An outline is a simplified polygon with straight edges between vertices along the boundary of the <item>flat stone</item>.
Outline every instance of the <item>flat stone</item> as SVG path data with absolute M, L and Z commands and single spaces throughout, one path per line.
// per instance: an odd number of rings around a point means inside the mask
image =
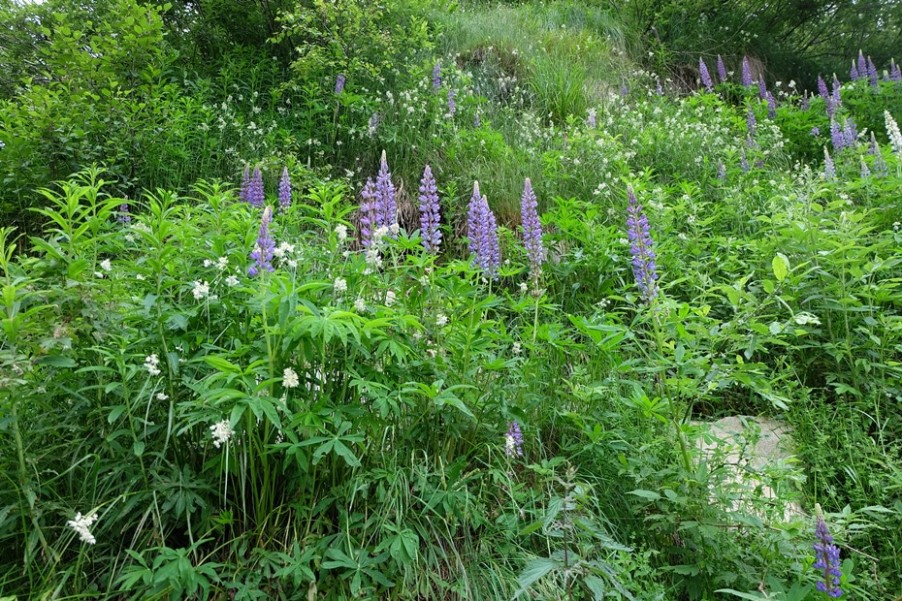
M 724 492 L 728 498 L 728 510 L 757 516 L 766 522 L 785 521 L 805 517 L 796 499 L 798 485 L 804 478 L 795 458 L 791 429 L 787 424 L 776 419 L 764 417 L 732 416 L 712 422 L 690 422 L 694 435 L 697 460 L 706 462 L 712 478 L 712 502 L 722 498 Z M 721 495 L 717 494 L 715 486 L 720 481 Z

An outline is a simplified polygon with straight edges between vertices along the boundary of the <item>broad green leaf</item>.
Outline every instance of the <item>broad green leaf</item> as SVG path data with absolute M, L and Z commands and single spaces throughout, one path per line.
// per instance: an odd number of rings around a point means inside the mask
M 779 253 L 772 259 L 772 268 L 774 275 L 779 282 L 785 281 L 784 280 L 789 273 L 790 265 L 789 259 L 781 253 Z
M 534 583 L 545 576 L 553 570 L 558 567 L 558 563 L 552 558 L 539 558 L 529 562 L 518 577 L 518 582 L 521 588 L 515 593 L 514 598 L 518 597 L 525 592 Z

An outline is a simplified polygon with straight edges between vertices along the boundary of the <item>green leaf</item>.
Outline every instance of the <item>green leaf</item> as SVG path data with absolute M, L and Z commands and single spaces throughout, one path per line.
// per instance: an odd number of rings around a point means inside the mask
M 515 593 L 514 598 L 518 597 L 526 591 L 530 586 L 553 570 L 558 566 L 557 562 L 551 558 L 539 558 L 529 562 L 519 576 L 518 581 L 520 585 L 520 589 Z
M 76 361 L 72 358 L 60 355 L 44 356 L 39 361 L 40 364 L 49 365 L 54 367 L 67 368 L 72 368 L 77 366 Z
M 135 441 L 133 445 L 133 452 L 136 457 L 141 457 L 145 449 L 145 443 L 141 441 Z
M 123 405 L 119 405 L 114 407 L 113 407 L 109 414 L 107 419 L 109 424 L 113 424 L 122 414 L 127 408 Z
M 208 355 L 203 358 L 205 362 L 212 367 L 222 372 L 241 373 L 241 369 L 236 365 L 219 356 Z
M 179 330 L 183 331 L 187 330 L 189 320 L 187 316 L 181 313 L 177 313 L 169 316 L 166 323 L 167 329 L 172 330 Z
M 605 598 L 607 588 L 603 580 L 597 576 L 589 575 L 584 580 L 586 587 L 593 593 L 593 598 L 600 601 Z
M 760 601 L 769 597 L 764 596 L 759 593 L 747 593 L 730 589 L 719 589 L 714 592 L 717 593 L 724 593 L 732 595 L 740 598 L 745 599 L 752 601 Z
M 652 501 L 656 501 L 661 499 L 661 495 L 653 491 L 646 490 L 640 489 L 636 489 L 628 493 Z
M 340 440 L 334 440 L 333 452 L 344 459 L 348 466 L 353 467 L 359 467 L 361 463 L 354 453 Z
M 779 282 L 785 281 L 784 280 L 789 273 L 790 265 L 789 259 L 781 253 L 779 253 L 772 259 L 772 268 L 774 275 Z

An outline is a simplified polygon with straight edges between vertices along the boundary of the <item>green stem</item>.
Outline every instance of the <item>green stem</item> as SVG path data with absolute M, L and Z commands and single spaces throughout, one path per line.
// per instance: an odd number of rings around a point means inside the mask
M 691 462 L 687 444 L 681 428 L 674 402 L 670 402 L 671 420 L 679 445 L 684 469 L 688 472 L 691 468 Z M 665 348 L 663 335 L 660 324 L 655 301 L 648 307 L 652 312 L 652 318 L 653 328 L 658 356 L 660 358 L 664 357 Z M 663 396 L 665 392 L 662 374 L 658 374 L 657 381 L 657 386 L 660 394 Z
M 532 343 L 535 344 L 537 336 L 537 332 L 539 316 L 539 310 L 540 298 L 539 294 L 538 281 L 536 281 L 536 286 L 534 291 L 536 296 L 535 301 L 533 321 Z

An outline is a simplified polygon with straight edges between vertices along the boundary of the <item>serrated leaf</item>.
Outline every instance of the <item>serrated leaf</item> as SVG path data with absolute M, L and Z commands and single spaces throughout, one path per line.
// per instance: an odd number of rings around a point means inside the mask
M 181 313 L 177 313 L 169 316 L 166 322 L 167 329 L 172 330 L 179 330 L 183 331 L 187 330 L 189 320 L 187 316 Z
M 551 558 L 539 558 L 529 562 L 518 577 L 518 582 L 521 588 L 515 593 L 514 598 L 518 597 L 522 594 L 534 583 L 548 574 L 558 566 L 557 562 Z

